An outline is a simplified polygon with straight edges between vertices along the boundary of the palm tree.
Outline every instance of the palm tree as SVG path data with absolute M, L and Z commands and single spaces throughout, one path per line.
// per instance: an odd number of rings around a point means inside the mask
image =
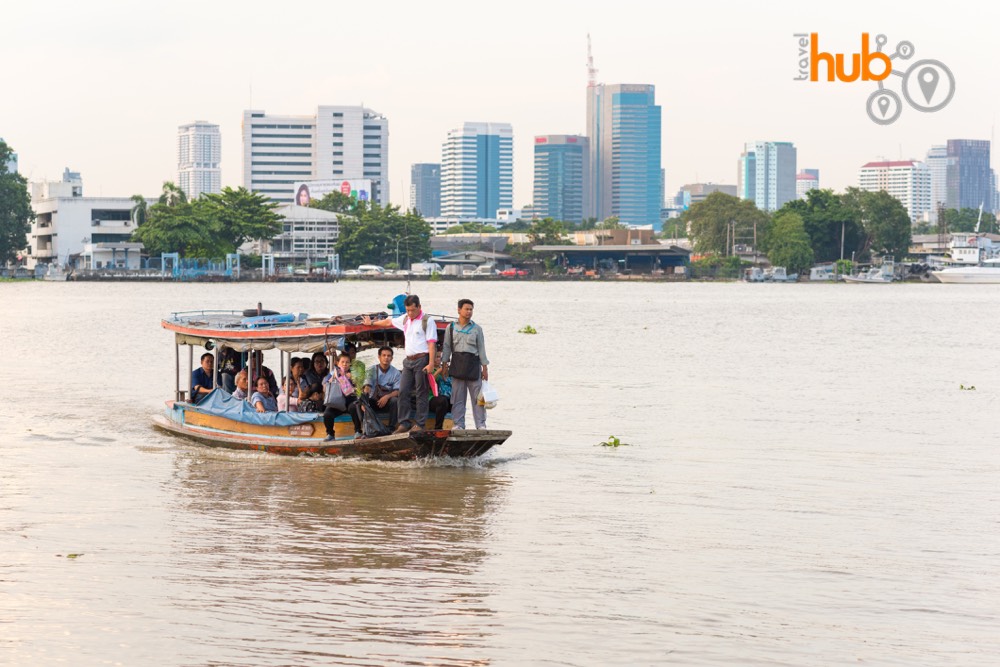
M 143 225 L 146 222 L 148 214 L 148 203 L 142 195 L 137 194 L 129 198 L 135 203 L 131 210 L 131 218 L 136 227 Z
M 159 203 L 171 207 L 173 207 L 187 202 L 187 197 L 183 190 L 173 182 L 168 181 L 163 183 L 162 193 L 159 198 Z

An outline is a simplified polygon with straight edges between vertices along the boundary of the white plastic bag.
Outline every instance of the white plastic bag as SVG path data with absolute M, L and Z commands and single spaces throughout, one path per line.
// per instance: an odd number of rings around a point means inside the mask
M 491 409 L 495 407 L 499 399 L 499 397 L 496 391 L 488 381 L 483 380 L 478 398 L 478 404 L 483 406 L 487 409 Z

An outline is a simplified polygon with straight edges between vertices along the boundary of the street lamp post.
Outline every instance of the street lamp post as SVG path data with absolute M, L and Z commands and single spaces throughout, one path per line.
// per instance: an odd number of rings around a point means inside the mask
M 396 246 L 396 259 L 397 271 L 400 267 L 399 262 L 399 246 L 401 242 L 405 240 L 408 241 L 410 237 L 404 237 L 397 239 Z

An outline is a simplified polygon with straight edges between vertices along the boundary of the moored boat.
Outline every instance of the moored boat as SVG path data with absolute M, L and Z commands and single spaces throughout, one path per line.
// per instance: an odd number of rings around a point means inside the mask
M 334 420 L 334 439 L 327 440 L 322 412 L 258 412 L 247 401 L 235 398 L 218 386 L 218 372 L 215 389 L 195 402 L 191 401 L 190 388 L 182 389 L 181 348 L 188 347 L 188 378 L 194 368 L 194 350 L 197 346 L 213 352 L 217 362 L 221 350 L 233 350 L 248 357 L 248 363 L 253 364 L 250 352 L 279 351 L 281 376 L 290 368 L 292 352 L 335 354 L 350 343 L 359 351 L 384 346 L 401 347 L 402 332 L 363 324 L 363 316 L 381 319 L 387 313 L 371 313 L 310 317 L 306 314 L 269 313 L 258 311 L 201 311 L 176 313 L 161 322 L 163 327 L 175 335 L 176 382 L 174 399 L 167 402 L 164 413 L 153 418 L 153 424 L 162 430 L 223 448 L 260 451 L 278 454 L 347 457 L 375 460 L 408 460 L 434 456 L 475 457 L 506 441 L 512 433 L 507 430 L 453 429 L 451 419 L 446 417 L 442 429 L 435 429 L 433 415 L 417 430 L 366 437 L 356 433 L 351 419 L 345 414 Z M 440 320 L 437 327 L 443 332 L 448 322 Z
M 1000 258 L 985 261 L 977 265 L 965 266 L 954 266 L 930 272 L 936 279 L 943 283 L 990 284 L 1000 284 Z

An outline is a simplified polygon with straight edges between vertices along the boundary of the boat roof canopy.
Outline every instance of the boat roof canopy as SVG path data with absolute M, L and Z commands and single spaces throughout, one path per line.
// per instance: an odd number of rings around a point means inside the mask
M 163 328 L 174 332 L 176 344 L 203 347 L 224 347 L 240 351 L 277 349 L 287 352 L 313 353 L 318 352 L 342 351 L 347 341 L 355 344 L 359 350 L 386 345 L 393 347 L 402 347 L 402 333 L 395 329 L 362 324 L 365 314 L 375 321 L 388 317 L 387 312 L 311 317 L 304 313 L 292 313 L 256 316 L 250 316 L 238 311 L 194 311 L 174 314 L 161 322 Z M 452 318 L 435 316 L 440 333 Z
M 177 344 L 204 347 L 210 341 L 217 347 L 224 347 L 243 352 L 254 350 L 268 350 L 277 349 L 287 352 L 301 352 L 305 353 L 326 352 L 333 350 L 343 351 L 347 336 L 323 336 L 309 335 L 305 336 L 276 338 L 260 337 L 237 339 L 228 339 L 221 336 L 205 336 L 177 332 L 174 337 Z

